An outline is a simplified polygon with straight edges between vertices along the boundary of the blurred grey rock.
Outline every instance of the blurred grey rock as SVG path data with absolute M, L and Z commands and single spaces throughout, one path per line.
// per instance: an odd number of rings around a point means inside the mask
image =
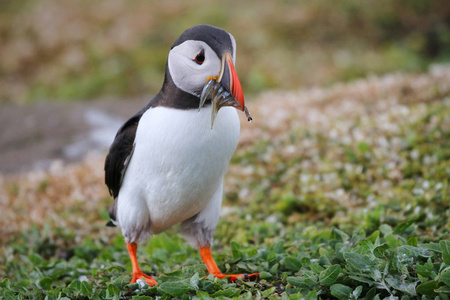
M 18 173 L 34 169 L 45 170 L 53 160 L 61 160 L 65 162 L 74 162 L 80 160 L 89 153 L 105 154 L 121 124 L 145 105 L 150 97 L 128 100 L 107 100 L 71 102 L 49 102 L 26 105 L 17 105 L 1 104 L 0 109 L 0 174 L 7 174 Z

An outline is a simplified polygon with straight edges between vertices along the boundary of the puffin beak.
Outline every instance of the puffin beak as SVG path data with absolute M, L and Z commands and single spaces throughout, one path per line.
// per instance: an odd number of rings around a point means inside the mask
M 236 108 L 242 111 L 244 111 L 245 106 L 244 97 L 241 85 L 235 69 L 232 60 L 231 54 L 225 53 L 222 58 L 221 70 L 218 77 L 218 81 L 229 91 L 240 105 L 232 105 Z
M 221 63 L 221 67 L 218 77 L 213 76 L 206 79 L 207 82 L 203 88 L 200 98 L 199 107 L 199 111 L 209 96 L 211 99 L 212 105 L 211 126 L 211 130 L 213 127 L 214 121 L 217 114 L 221 107 L 228 106 L 234 107 L 242 111 L 246 114 L 248 122 L 252 122 L 252 118 L 248 110 L 245 105 L 242 88 L 234 67 L 231 54 L 225 53 L 222 58 Z

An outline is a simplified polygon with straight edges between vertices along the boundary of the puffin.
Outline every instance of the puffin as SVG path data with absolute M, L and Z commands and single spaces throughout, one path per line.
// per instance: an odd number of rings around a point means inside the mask
M 214 233 L 219 219 L 223 194 L 223 180 L 229 162 L 237 146 L 240 133 L 238 110 L 247 112 L 241 85 L 234 66 L 236 57 L 236 42 L 233 36 L 225 30 L 209 25 L 196 25 L 184 31 L 175 41 L 169 51 L 162 88 L 150 102 L 122 125 L 109 149 L 105 162 L 105 182 L 114 201 L 109 210 L 110 221 L 107 225 L 120 227 L 132 264 L 132 284 L 141 279 L 151 286 L 157 285 L 157 281 L 151 276 L 143 272 L 139 266 L 137 258 L 138 245 L 148 240 L 151 236 L 160 233 L 176 224 L 180 224 L 180 231 L 190 245 L 198 249 L 208 272 L 218 278 L 229 278 L 232 282 L 239 278 L 254 278 L 260 274 L 223 274 L 213 259 L 211 249 Z M 227 97 L 228 101 L 222 102 L 218 112 L 213 103 L 214 97 L 202 93 L 207 82 L 214 82 Z

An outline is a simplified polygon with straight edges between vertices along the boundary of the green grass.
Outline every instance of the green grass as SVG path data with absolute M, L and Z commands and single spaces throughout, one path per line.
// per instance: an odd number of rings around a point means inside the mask
M 261 271 L 261 277 L 255 282 L 239 281 L 235 283 L 205 277 L 206 273 L 191 249 L 187 249 L 180 239 L 163 234 L 151 241 L 151 250 L 147 247 L 144 261 L 150 262 L 145 271 L 157 273 L 158 287 L 140 287 L 136 284 L 129 285 L 130 276 L 124 275 L 131 270 L 119 262 L 126 260 L 127 256 L 120 242 L 107 246 L 87 240 L 75 249 L 75 255 L 69 260 L 45 260 L 38 254 L 30 251 L 22 256 L 23 267 L 15 269 L 15 279 L 4 279 L 1 283 L 3 297 L 7 299 L 36 298 L 61 299 L 65 297 L 83 299 L 121 299 L 125 298 L 142 299 L 139 295 L 168 298 L 177 297 L 188 299 L 195 295 L 202 299 L 221 296 L 247 298 L 257 297 L 266 298 L 270 296 L 288 299 L 310 299 L 335 297 L 341 299 L 382 299 L 392 294 L 403 299 L 416 298 L 421 295 L 432 296 L 441 295 L 444 299 L 450 291 L 450 241 L 422 242 L 414 235 L 414 222 L 399 223 L 395 228 L 385 224 L 368 236 L 363 230 L 356 231 L 350 236 L 336 228 L 316 232 L 312 230 L 307 233 L 290 232 L 287 236 L 289 242 L 280 241 L 270 246 L 243 246 L 232 242 L 230 254 L 218 256 L 218 261 L 229 272 Z
M 216 232 L 213 253 L 220 268 L 226 273 L 261 272 L 261 277 L 252 282 L 244 280 L 233 283 L 208 277 L 197 251 L 191 248 L 172 230 L 156 236 L 138 249 L 139 260 L 144 271 L 154 275 L 159 283 L 157 287 L 129 285 L 131 267 L 124 243 L 118 231 L 113 239 L 100 236 L 109 229 L 92 225 L 97 234 L 80 238 L 76 227 L 46 226 L 23 231 L 4 246 L 0 266 L 0 295 L 6 299 L 191 299 L 228 298 L 334 299 L 448 299 L 450 292 L 450 171 L 449 98 L 437 98 L 430 102 L 396 106 L 387 113 L 372 107 L 371 113 L 363 117 L 339 118 L 330 125 L 293 127 L 286 133 L 268 140 L 262 138 L 238 151 L 232 160 L 224 203 L 227 213 L 221 218 Z M 83 220 L 83 210 L 81 205 L 76 213 Z M 99 208 L 101 217 L 106 218 L 106 211 Z M 337 133 L 329 133 L 330 128 L 337 129 Z M 353 137 L 349 143 L 343 137 Z

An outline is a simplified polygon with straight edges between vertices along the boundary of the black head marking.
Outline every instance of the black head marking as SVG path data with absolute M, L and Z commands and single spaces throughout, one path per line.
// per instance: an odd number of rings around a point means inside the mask
M 195 40 L 202 41 L 209 45 L 216 53 L 220 57 L 227 52 L 233 54 L 233 44 L 230 35 L 224 30 L 213 26 L 207 25 L 196 25 L 184 31 L 173 44 L 171 48 L 172 49 L 177 46 L 188 40 Z
M 232 39 L 229 33 L 222 29 L 208 25 L 196 25 L 184 31 L 176 40 L 171 47 L 172 49 L 186 41 L 191 40 L 202 41 L 209 45 L 219 58 L 226 52 L 233 54 L 234 52 Z M 171 107 L 179 109 L 198 109 L 199 101 L 199 96 L 188 93 L 178 88 L 175 84 L 169 70 L 168 65 L 166 65 L 166 72 L 164 82 L 161 90 L 149 104 L 149 107 L 156 107 L 158 106 Z M 205 104 L 210 104 L 210 99 Z

